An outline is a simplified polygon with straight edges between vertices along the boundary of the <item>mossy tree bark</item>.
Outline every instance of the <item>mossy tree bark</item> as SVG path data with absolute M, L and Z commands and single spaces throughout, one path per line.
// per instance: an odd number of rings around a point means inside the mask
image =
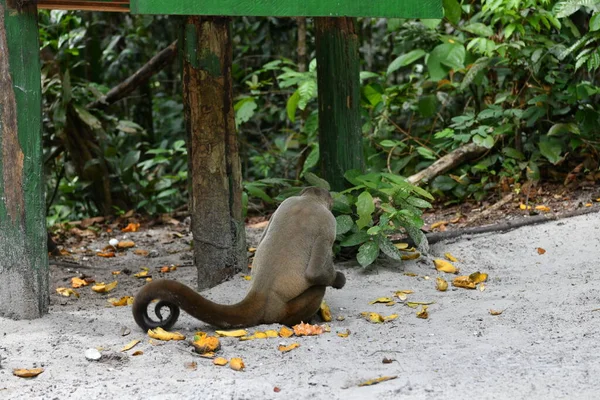
M 183 80 L 184 106 L 188 143 L 189 172 L 191 181 L 190 200 L 195 262 L 198 269 L 198 287 L 204 288 L 216 285 L 239 271 L 247 268 L 244 224 L 242 214 L 242 179 L 232 100 L 232 80 L 231 75 L 232 55 L 230 19 L 223 17 L 209 17 L 187 16 L 184 23 L 183 42 Z

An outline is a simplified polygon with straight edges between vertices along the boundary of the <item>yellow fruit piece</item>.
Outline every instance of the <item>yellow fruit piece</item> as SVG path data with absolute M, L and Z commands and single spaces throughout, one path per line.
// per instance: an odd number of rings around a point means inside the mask
M 416 308 L 420 305 L 430 305 L 435 303 L 433 302 L 407 302 L 404 304 L 411 308 Z
M 294 334 L 297 336 L 306 336 L 319 335 L 325 332 L 325 329 L 321 326 L 317 325 L 313 325 L 306 323 L 301 323 L 294 326 L 293 325 Z
M 486 281 L 488 277 L 488 274 L 477 271 L 469 275 L 469 280 L 476 284 L 481 283 Z
M 497 310 L 491 309 L 490 308 L 489 313 L 494 316 L 501 315 L 503 312 L 503 310 Z
M 83 286 L 87 286 L 89 283 L 85 280 L 78 277 L 73 277 L 72 279 L 71 277 L 72 287 L 75 288 L 79 288 Z
M 432 230 L 437 228 L 448 224 L 448 221 L 444 221 L 439 221 L 432 224 L 431 223 L 431 228 Z
M 67 297 L 74 296 L 78 298 L 80 296 L 78 292 L 70 288 L 58 287 L 60 288 L 56 288 L 56 292 L 61 295 Z
M 319 311 L 319 314 L 321 318 L 324 322 L 330 322 L 332 319 L 331 311 L 329 306 L 327 305 L 325 301 L 322 301 Z
M 256 331 L 253 336 L 257 339 L 266 339 L 268 337 L 267 334 L 261 331 Z
M 246 330 L 240 329 L 241 330 L 226 331 L 220 330 L 216 330 L 215 333 L 220 336 L 225 337 L 240 337 L 245 336 L 248 334 Z
M 225 366 L 228 362 L 228 360 L 222 357 L 218 357 L 214 359 L 213 360 L 213 364 L 219 366 Z
M 184 340 L 185 336 L 178 332 L 169 332 L 160 327 L 156 327 L 158 328 L 148 330 L 148 336 L 155 339 L 164 341 L 177 340 Z
M 480 292 L 481 292 L 485 291 L 486 287 L 485 284 L 481 283 L 478 287 Z
M 293 330 L 290 329 L 284 326 L 279 330 L 279 336 L 283 338 L 287 338 L 292 336 L 294 334 Z
M 455 258 L 451 253 L 447 252 L 445 254 L 444 252 L 444 256 L 450 261 L 452 262 L 456 262 L 459 260 Z
M 107 284 L 104 283 L 104 282 L 96 284 L 97 285 L 92 286 L 92 290 L 97 293 L 107 293 L 117 287 L 117 281 Z
M 348 329 L 344 332 L 339 332 L 338 331 L 337 336 L 344 338 L 348 337 L 350 334 L 351 333 L 349 329 Z
M 269 330 L 265 331 L 265 333 L 268 338 L 278 338 L 279 336 L 277 331 L 273 330 Z
M 125 241 L 120 241 L 117 245 L 117 246 L 119 249 L 123 249 L 135 247 L 135 243 L 133 241 L 129 240 L 123 240 Z
M 448 261 L 440 259 L 437 259 L 433 260 L 436 270 L 443 272 L 455 274 L 459 272 L 459 269 L 458 269 Z
M 278 346 L 278 350 L 283 353 L 288 352 L 294 349 L 299 347 L 301 345 L 298 343 L 293 343 L 287 346 L 281 345 Z
M 143 270 L 133 275 L 136 278 L 145 278 L 149 276 L 149 271 L 147 270 Z
M 213 352 L 208 352 L 200 354 L 200 357 L 204 358 L 211 359 L 215 358 L 215 353 Z
M 137 345 L 139 342 L 140 344 L 140 340 L 133 340 L 130 342 L 121 349 L 120 351 L 123 352 L 127 351 L 131 349 Z
M 428 306 L 426 305 L 422 305 L 421 311 L 420 309 L 416 314 L 417 318 L 426 319 L 428 318 L 428 310 L 427 312 Z
M 552 210 L 547 206 L 543 205 L 539 205 L 534 208 L 538 211 L 545 212 L 549 212 Z
M 397 319 L 399 315 L 397 314 L 391 314 L 391 315 L 383 317 L 384 322 L 385 322 Z
M 383 316 L 377 313 L 373 312 L 364 312 L 360 314 L 370 322 L 373 323 L 382 323 L 385 321 L 384 320 Z
M 410 272 L 404 272 L 403 275 L 411 277 L 417 277 L 418 275 L 418 274 Z
M 232 358 L 230 361 L 230 368 L 237 371 L 241 371 L 245 369 L 245 365 L 242 359 L 240 358 Z
M 370 305 L 378 303 L 388 303 L 393 301 L 394 300 L 390 297 L 381 297 L 369 302 Z
M 463 288 L 471 289 L 475 289 L 476 288 L 476 284 L 469 279 L 469 276 L 457 276 L 452 282 L 453 286 Z
M 116 307 L 121 306 L 125 306 L 133 304 L 134 297 L 130 296 L 125 296 L 118 299 L 114 298 L 110 298 L 106 300 L 112 305 Z
M 418 252 L 412 252 L 414 253 L 406 254 L 402 254 L 401 257 L 402 260 L 414 260 L 419 258 L 420 257 L 420 253 Z
M 202 336 L 199 340 L 192 342 L 194 348 L 197 353 L 202 354 L 217 351 L 220 347 L 220 342 L 218 338 L 214 336 L 210 336 Z
M 436 280 L 436 289 L 439 291 L 446 291 L 448 287 L 448 282 L 442 278 L 441 277 L 437 277 Z
M 526 205 L 521 203 L 519 206 L 520 209 L 523 210 L 531 210 L 532 207 L 528 205 L 526 207 Z
M 408 248 L 409 246 L 409 244 L 407 243 L 395 243 L 394 245 L 397 249 L 402 250 L 404 250 Z
M 382 377 L 370 380 L 365 381 L 359 384 L 358 386 L 362 387 L 365 386 L 369 386 L 373 385 L 390 380 L 396 379 L 398 377 L 396 376 L 382 376 Z
M 28 378 L 35 377 L 44 372 L 44 368 L 35 368 L 33 369 L 13 369 L 13 375 L 18 376 L 16 377 Z
M 243 279 L 249 281 L 252 279 L 252 276 L 250 275 L 245 275 L 244 274 Z

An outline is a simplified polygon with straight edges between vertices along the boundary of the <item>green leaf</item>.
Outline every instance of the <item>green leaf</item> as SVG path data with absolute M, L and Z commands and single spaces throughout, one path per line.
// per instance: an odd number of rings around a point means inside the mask
M 301 84 L 298 88 L 298 92 L 300 96 L 300 99 L 298 103 L 298 109 L 304 110 L 309 101 L 317 97 L 317 85 L 316 81 L 312 80 L 307 80 Z
M 316 187 L 323 188 L 329 190 L 331 189 L 329 183 L 325 180 L 319 177 L 313 173 L 311 172 L 306 172 L 304 175 L 304 179 L 311 185 Z
M 523 153 L 513 148 L 509 147 L 505 147 L 502 149 L 502 153 L 506 155 L 506 156 L 520 161 L 524 161 L 525 157 Z
M 547 134 L 549 136 L 556 136 L 561 135 L 567 133 L 580 134 L 580 131 L 578 126 L 574 123 L 560 123 L 553 125 L 549 130 Z
M 401 260 L 402 253 L 399 251 L 389 239 L 389 238 L 384 235 L 379 235 L 379 249 L 385 254 L 389 257 L 395 260 Z
M 351 247 L 366 242 L 371 237 L 364 231 L 359 231 L 347 237 L 347 238 L 340 242 L 340 246 L 343 247 Z
M 482 37 L 489 37 L 493 35 L 493 31 L 491 27 L 482 23 L 472 23 L 463 27 L 463 30 Z
M 443 0 L 444 15 L 452 24 L 456 25 L 460 22 L 460 18 L 462 13 L 461 7 L 457 0 Z
M 309 170 L 315 166 L 316 166 L 319 160 L 320 154 L 319 145 L 318 143 L 314 143 L 311 150 L 304 163 L 302 172 L 302 176 L 304 176 L 307 172 Z
M 252 185 L 246 185 L 245 188 L 249 195 L 260 199 L 266 202 L 267 203 L 273 203 L 273 199 L 269 196 L 261 189 L 256 186 Z
M 376 73 L 369 71 L 361 71 L 359 77 L 359 78 L 361 81 L 372 78 L 379 77 L 380 75 Z
M 387 71 L 387 75 L 391 74 L 400 68 L 411 64 L 426 55 L 425 51 L 420 49 L 416 49 L 404 54 L 403 54 L 396 58 L 388 67 Z
M 353 221 L 351 216 L 349 215 L 341 215 L 337 217 L 336 218 L 336 235 L 341 235 L 346 233 L 350 231 L 354 225 L 354 221 Z
M 561 158 L 560 156 L 562 148 L 561 143 L 557 141 L 546 140 L 539 142 L 540 153 L 545 157 L 553 164 L 557 164 Z
M 438 101 L 436 95 L 426 95 L 428 96 L 423 96 L 419 98 L 418 105 L 418 109 L 422 116 L 426 118 L 432 117 L 436 113 L 437 109 Z
M 593 32 L 593 31 L 597 31 L 600 30 L 600 12 L 596 12 L 591 18 L 589 24 L 589 30 Z
M 379 246 L 373 241 L 369 241 L 360 246 L 357 256 L 358 261 L 362 267 L 366 267 L 374 262 L 377 258 L 379 254 Z
M 406 199 L 407 203 L 419 208 L 431 208 L 432 206 L 428 201 L 421 199 L 417 197 L 411 196 Z
M 358 197 L 356 204 L 357 209 L 357 213 L 359 218 L 356 222 L 359 229 L 366 227 L 372 220 L 371 216 L 375 209 L 373 198 L 369 192 L 363 191 Z
M 457 184 L 457 182 L 448 176 L 446 175 L 441 175 L 437 177 L 432 181 L 431 186 L 435 189 L 442 191 L 449 191 L 453 189 Z
M 135 150 L 127 153 L 123 159 L 121 163 L 121 168 L 122 172 L 128 170 L 136 164 L 139 160 L 141 153 L 139 150 Z
M 293 94 L 288 100 L 286 106 L 287 115 L 289 119 L 293 122 L 295 122 L 295 116 L 299 101 L 300 101 L 300 95 L 297 89 Z
M 235 113 L 235 118 L 236 126 L 239 126 L 245 122 L 251 119 L 255 112 L 258 106 L 257 105 L 254 98 L 248 97 L 237 102 L 234 107 Z
M 85 124 L 89 126 L 93 130 L 97 130 L 102 129 L 102 124 L 99 119 L 92 114 L 84 107 L 78 105 L 74 105 L 74 108 L 77 114 Z
M 440 19 L 421 19 L 420 22 L 427 28 L 431 30 L 435 30 L 440 24 L 443 21 Z

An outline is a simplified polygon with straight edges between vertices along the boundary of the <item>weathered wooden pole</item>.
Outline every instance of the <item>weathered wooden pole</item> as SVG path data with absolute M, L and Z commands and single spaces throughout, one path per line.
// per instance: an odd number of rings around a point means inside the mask
M 183 88 L 184 106 L 188 143 L 189 175 L 191 180 L 190 201 L 195 263 L 198 269 L 198 285 L 200 289 L 216 285 L 239 271 L 247 269 L 244 223 L 242 215 L 242 190 L 241 167 L 238 150 L 233 105 L 231 68 L 232 64 L 232 46 L 230 30 L 230 18 L 189 16 L 184 21 L 183 43 Z
M 322 177 L 329 182 L 333 190 L 342 190 L 347 184 L 343 174 L 349 169 L 363 169 L 363 159 L 360 108 L 359 56 L 358 52 L 359 44 L 355 26 L 355 19 L 346 17 L 339 18 L 319 17 L 315 21 L 319 115 L 319 142 Z
M 45 206 L 43 192 L 41 129 L 41 89 L 37 13 L 36 5 L 25 5 L 19 10 L 7 6 L 7 0 L 0 0 L 0 315 L 18 319 L 39 317 L 47 311 L 49 299 L 48 288 L 48 272 L 47 237 L 45 226 Z M 25 2 L 13 0 L 10 4 L 16 6 Z

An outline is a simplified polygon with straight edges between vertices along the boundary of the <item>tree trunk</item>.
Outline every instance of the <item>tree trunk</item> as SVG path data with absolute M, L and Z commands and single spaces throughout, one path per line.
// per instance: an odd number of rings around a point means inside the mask
M 241 197 L 242 193 L 241 172 L 232 99 L 232 80 L 231 76 L 232 58 L 230 26 L 230 18 L 187 16 L 184 26 L 183 39 L 183 84 L 184 110 L 188 142 L 189 173 L 191 178 L 190 207 L 194 240 L 194 257 L 198 272 L 198 285 L 200 289 L 216 285 L 239 271 L 247 268 L 245 237 Z
M 41 85 L 38 36 L 37 13 L 36 6 L 19 4 L 20 10 L 8 9 L 6 0 L 0 0 L 0 315 L 17 319 L 38 317 L 47 312 L 49 299 L 48 288 L 48 259 L 46 245 L 44 190 L 42 170 L 41 121 Z
M 319 110 L 320 156 L 322 177 L 329 182 L 333 190 L 343 190 L 347 184 L 344 177 L 345 172 L 352 169 L 363 169 L 363 158 L 360 110 L 358 39 L 354 18 L 340 18 L 320 17 L 315 19 Z

